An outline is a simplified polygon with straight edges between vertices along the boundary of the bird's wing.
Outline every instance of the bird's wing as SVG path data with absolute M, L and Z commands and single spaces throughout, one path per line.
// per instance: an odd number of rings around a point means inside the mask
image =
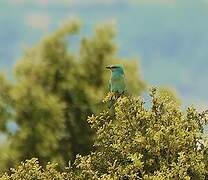
M 111 92 L 111 81 L 110 80 L 108 84 L 108 88 Z

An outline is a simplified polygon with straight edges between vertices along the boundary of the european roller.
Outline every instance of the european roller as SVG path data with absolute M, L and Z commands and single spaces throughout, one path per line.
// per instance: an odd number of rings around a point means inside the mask
M 115 93 L 122 94 L 124 93 L 126 89 L 125 80 L 124 69 L 122 65 L 109 65 L 111 66 L 107 66 L 106 68 L 111 70 L 111 77 L 109 83 L 109 87 L 110 91 Z

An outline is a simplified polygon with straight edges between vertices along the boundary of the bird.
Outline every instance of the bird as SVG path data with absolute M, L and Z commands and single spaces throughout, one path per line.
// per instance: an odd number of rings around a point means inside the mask
M 111 76 L 109 82 L 109 88 L 111 92 L 116 93 L 121 95 L 121 94 L 125 93 L 126 89 L 125 79 L 124 68 L 122 65 L 118 64 L 115 65 L 113 65 L 107 66 L 105 67 L 111 71 Z

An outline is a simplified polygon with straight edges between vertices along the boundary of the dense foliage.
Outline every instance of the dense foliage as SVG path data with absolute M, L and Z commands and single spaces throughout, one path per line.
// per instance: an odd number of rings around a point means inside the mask
M 45 179 L 54 177 L 54 179 L 132 179 L 185 179 L 196 179 L 198 180 L 208 178 L 208 164 L 207 159 L 208 151 L 208 147 L 203 136 L 203 126 L 207 123 L 206 112 L 199 113 L 193 108 L 188 108 L 185 112 L 181 111 L 174 101 L 165 101 L 164 98 L 153 89 L 151 92 L 151 107 L 146 107 L 144 101 L 139 97 L 123 96 L 118 98 L 115 102 L 114 106 L 106 109 L 98 115 L 93 115 L 87 119 L 91 126 L 96 132 L 96 136 L 94 145 L 95 149 L 90 155 L 82 156 L 78 155 L 74 164 L 71 164 L 65 171 L 61 173 L 56 170 L 55 165 L 50 164 L 46 166 L 46 169 L 41 169 L 36 159 L 33 159 L 24 163 L 16 169 L 12 169 L 11 175 L 4 175 L 1 179 Z M 109 94 L 104 101 L 107 102 L 115 98 L 114 94 Z
M 105 25 L 96 27 L 94 33 L 91 37 L 81 37 L 79 48 L 75 50 L 70 46 L 71 40 L 79 35 L 80 23 L 75 20 L 64 25 L 60 29 L 44 38 L 35 46 L 25 51 L 23 58 L 19 60 L 14 69 L 14 79 L 10 81 L 3 75 L 0 76 L 0 131 L 6 136 L 7 141 L 0 145 L 0 171 L 4 171 L 23 160 L 35 157 L 39 159 L 41 165 L 45 165 L 49 161 L 54 162 L 58 162 L 60 167 L 65 167 L 69 160 L 74 160 L 77 154 L 88 154 L 92 148 L 94 134 L 86 120 L 89 115 L 100 112 L 102 105 L 101 100 L 105 95 L 108 90 L 108 81 L 110 74 L 105 68 L 106 65 L 121 62 L 125 65 L 128 82 L 129 92 L 133 94 L 140 94 L 144 90 L 146 85 L 141 79 L 138 69 L 138 60 L 123 60 L 118 57 L 115 44 L 113 40 L 116 34 L 114 28 L 110 25 Z M 10 123 L 16 124 L 18 127 L 7 128 Z

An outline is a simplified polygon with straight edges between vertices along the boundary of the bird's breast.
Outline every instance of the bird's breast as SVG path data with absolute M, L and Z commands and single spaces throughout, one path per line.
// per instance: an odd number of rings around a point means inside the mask
M 111 80 L 111 85 L 114 86 L 118 86 L 123 85 L 121 86 L 125 85 L 125 81 L 123 77 L 112 77 Z
M 112 82 L 119 82 L 123 80 L 124 80 L 124 76 L 122 75 L 118 76 L 112 76 L 111 79 Z

